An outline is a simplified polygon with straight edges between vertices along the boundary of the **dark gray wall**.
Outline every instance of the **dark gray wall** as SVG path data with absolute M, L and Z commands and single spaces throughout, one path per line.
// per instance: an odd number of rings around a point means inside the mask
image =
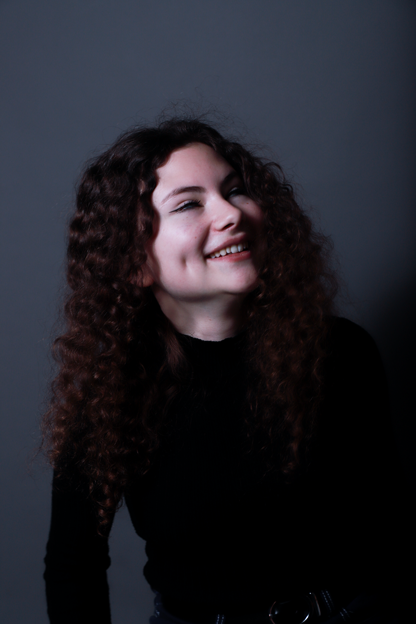
M 49 369 L 46 356 L 62 278 L 65 226 L 73 195 L 73 183 L 85 158 L 137 120 L 151 120 L 168 102 L 191 99 L 203 106 L 214 106 L 237 122 L 237 128 L 248 127 L 250 138 L 268 144 L 295 181 L 323 231 L 332 236 L 350 298 L 340 302 L 344 314 L 364 325 L 377 339 L 389 374 L 397 433 L 404 460 L 414 473 L 415 463 L 411 453 L 415 431 L 409 385 L 414 382 L 415 254 L 415 37 L 416 3 L 409 0 L 290 0 L 117 0 L 72 0 L 68 2 L 18 0 L 0 1 L 1 167 L 2 374 L 1 411 L 2 548 L 1 621 L 7 623 L 46 623 L 41 563 L 48 530 L 50 473 L 37 469 L 29 476 L 26 462 L 38 439 L 38 417 Z M 143 546 L 134 535 L 124 511 L 117 517 L 111 541 L 113 564 L 110 574 L 114 623 L 146 623 L 152 597 L 142 578 Z

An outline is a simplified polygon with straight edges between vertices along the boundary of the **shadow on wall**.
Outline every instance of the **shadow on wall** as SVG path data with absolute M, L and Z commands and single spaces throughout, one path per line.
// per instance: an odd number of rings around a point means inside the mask
M 386 297 L 380 299 L 376 317 L 373 321 L 373 332 L 381 351 L 389 382 L 389 388 L 394 426 L 398 441 L 404 466 L 407 470 L 410 481 L 416 491 L 416 459 L 414 449 L 414 442 L 416 438 L 416 411 L 415 402 L 416 382 L 416 276 L 414 272 L 411 277 L 401 284 L 397 291 Z

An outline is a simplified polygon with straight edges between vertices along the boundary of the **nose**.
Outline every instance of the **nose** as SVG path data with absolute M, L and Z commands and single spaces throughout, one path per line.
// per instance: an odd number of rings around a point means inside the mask
M 222 197 L 220 197 L 215 201 L 215 205 L 213 208 L 213 226 L 217 231 L 222 231 L 236 227 L 242 221 L 242 211 L 238 208 Z

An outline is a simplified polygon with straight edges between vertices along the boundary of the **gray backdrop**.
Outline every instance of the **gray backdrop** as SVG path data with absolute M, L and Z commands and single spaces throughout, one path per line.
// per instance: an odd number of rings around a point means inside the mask
M 47 357 L 62 279 L 66 219 L 72 204 L 74 182 L 84 160 L 134 122 L 152 119 L 167 103 L 190 99 L 203 107 L 211 106 L 221 111 L 252 139 L 268 145 L 298 186 L 305 206 L 311 209 L 320 228 L 332 237 L 349 296 L 340 301 L 342 313 L 368 328 L 379 344 L 389 376 L 397 437 L 405 464 L 414 476 L 413 441 L 415 430 L 410 390 L 415 378 L 414 350 L 415 200 L 415 37 L 416 3 L 410 0 L 73 0 L 66 2 L 38 0 L 4 0 L 0 2 L 1 158 L 2 348 L 1 479 L 2 543 L 1 622 L 41 624 L 47 622 L 42 576 L 44 551 L 50 515 L 50 472 L 37 468 L 28 473 L 28 459 L 39 440 L 38 421 L 50 368 Z M 115 624 L 142 624 L 150 614 L 152 597 L 142 578 L 143 544 L 135 537 L 124 510 L 117 516 L 111 539 L 113 564 L 109 574 Z

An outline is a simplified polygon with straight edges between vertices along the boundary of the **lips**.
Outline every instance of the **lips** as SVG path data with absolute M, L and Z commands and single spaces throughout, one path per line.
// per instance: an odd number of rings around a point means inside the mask
M 225 241 L 219 246 L 206 255 L 206 257 L 211 259 L 223 256 L 241 252 L 249 248 L 249 243 L 245 234 Z
M 248 244 L 246 241 L 245 243 L 241 243 L 237 245 L 228 246 L 213 254 L 209 255 L 209 258 L 217 258 L 221 256 L 224 256 L 241 252 L 248 249 Z

